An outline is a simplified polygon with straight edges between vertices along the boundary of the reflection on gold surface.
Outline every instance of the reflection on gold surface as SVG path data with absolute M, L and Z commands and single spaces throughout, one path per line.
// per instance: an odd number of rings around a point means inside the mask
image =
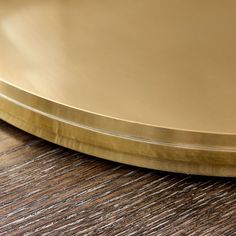
M 0 1 L 0 78 L 0 93 L 7 99 L 11 99 L 25 105 L 25 109 L 34 109 L 54 119 L 59 119 L 63 122 L 108 134 L 155 145 L 162 143 L 183 148 L 221 151 L 230 150 L 227 164 L 236 165 L 235 149 L 236 145 L 236 111 L 235 107 L 236 97 L 236 66 L 236 52 L 235 1 L 185 0 L 178 1 L 154 0 L 130 0 L 110 1 L 106 0 L 28 1 Z M 156 158 L 165 155 L 154 148 L 148 146 L 142 147 L 142 153 L 135 144 L 132 148 L 137 149 L 137 154 Z M 92 135 L 87 142 L 97 146 L 96 136 Z M 184 161 L 188 159 L 184 151 L 185 158 L 179 159 L 172 154 L 170 160 Z M 209 161 L 204 153 L 203 160 L 212 164 L 218 160 L 214 155 L 213 161 Z M 50 129 L 49 120 L 42 124 L 37 120 L 37 124 Z M 10 105 L 4 104 L 1 109 L 10 112 Z M 123 151 L 117 140 L 113 140 L 117 149 Z M 64 141 L 52 140 L 62 145 L 71 146 Z M 36 134 L 46 139 L 53 140 L 45 135 Z M 36 133 L 28 127 L 27 132 Z M 138 163 L 121 159 L 123 162 Z M 206 172 L 195 169 L 196 173 Z M 104 153 L 95 154 L 104 157 Z M 3 119 L 10 119 L 1 114 Z M 72 146 L 78 150 L 83 148 Z M 224 161 L 224 155 L 219 157 Z M 72 138 L 79 134 L 75 133 Z M 131 153 L 129 148 L 126 152 Z

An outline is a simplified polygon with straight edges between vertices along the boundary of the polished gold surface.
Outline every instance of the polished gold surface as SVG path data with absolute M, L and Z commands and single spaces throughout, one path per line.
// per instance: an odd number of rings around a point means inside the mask
M 140 0 L 100 1 L 92 0 L 42 1 L 10 0 L 0 2 L 0 117 L 18 127 L 43 138 L 67 147 L 104 158 L 135 165 L 164 170 L 196 174 L 230 176 L 236 176 L 236 65 L 236 27 L 235 1 L 192 1 Z

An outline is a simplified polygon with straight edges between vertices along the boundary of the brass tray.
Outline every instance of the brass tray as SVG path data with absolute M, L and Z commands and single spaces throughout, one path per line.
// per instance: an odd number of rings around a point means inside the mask
M 115 161 L 144 167 L 176 172 L 218 176 L 236 176 L 236 46 L 236 26 L 235 1 L 187 0 L 178 1 L 172 0 L 123 0 L 115 1 L 95 0 L 85 1 L 81 0 L 17 1 L 0 1 L 0 118 L 30 133 L 63 146 L 89 154 Z

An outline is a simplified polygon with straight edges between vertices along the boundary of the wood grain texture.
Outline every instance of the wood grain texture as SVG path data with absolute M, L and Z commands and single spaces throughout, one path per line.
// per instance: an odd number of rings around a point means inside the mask
M 119 235 L 236 235 L 236 182 L 234 178 L 220 178 L 180 175 L 143 169 L 119 164 L 95 158 L 60 147 L 32 136 L 0 121 L 0 235 Z

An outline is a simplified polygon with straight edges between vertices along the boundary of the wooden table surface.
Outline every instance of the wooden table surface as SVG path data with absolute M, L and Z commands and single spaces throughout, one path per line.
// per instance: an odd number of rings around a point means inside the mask
M 236 235 L 236 182 L 234 178 L 220 178 L 192 176 L 154 171 L 115 163 L 106 161 L 60 147 L 32 136 L 0 120 L 0 235 L 118 235 Z

